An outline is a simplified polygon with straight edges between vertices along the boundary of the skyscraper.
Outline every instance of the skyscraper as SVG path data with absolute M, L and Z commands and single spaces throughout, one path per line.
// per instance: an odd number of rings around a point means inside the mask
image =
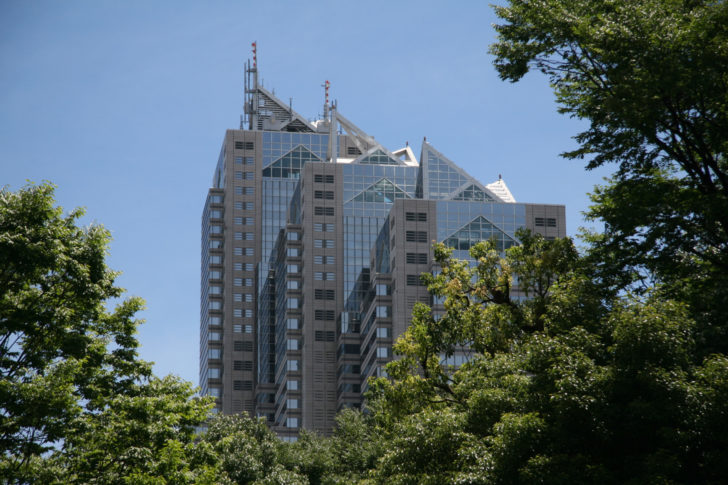
M 517 203 L 502 179 L 484 186 L 424 140 L 419 160 L 408 146 L 391 152 L 325 102 L 323 120 L 309 121 L 257 83 L 257 66 L 246 67 L 245 113 L 239 130 L 227 130 L 202 215 L 200 369 L 201 393 L 217 397 L 216 411 L 230 414 L 243 412 L 266 417 L 271 427 L 284 439 L 295 439 L 300 428 L 330 432 L 336 412 L 346 406 L 360 407 L 369 376 L 382 375 L 384 364 L 392 359 L 392 343 L 407 327 L 414 303 L 420 301 L 442 308 L 420 283 L 419 273 L 432 271 L 432 243 L 441 241 L 455 249 L 455 257 L 468 258 L 468 249 L 478 241 L 494 239 L 501 251 L 517 243 L 516 230 L 523 227 L 551 238 L 565 236 L 565 206 Z

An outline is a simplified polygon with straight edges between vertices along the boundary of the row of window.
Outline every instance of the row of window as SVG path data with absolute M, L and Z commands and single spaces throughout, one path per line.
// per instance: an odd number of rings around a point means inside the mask
M 330 223 L 314 223 L 314 231 L 321 232 L 333 232 L 334 230 L 334 224 Z
M 335 290 L 331 289 L 315 289 L 314 291 L 314 295 L 315 299 L 320 300 L 335 300 Z
M 317 264 L 334 264 L 335 262 L 335 257 L 333 256 L 315 255 L 314 258 L 314 263 Z
M 253 369 L 253 362 L 251 361 L 244 361 L 236 360 L 234 361 L 233 362 L 233 370 L 244 371 L 252 371 Z
M 318 216 L 333 216 L 335 215 L 335 211 L 334 207 L 323 207 L 317 206 L 315 207 L 314 208 L 314 214 Z
M 535 220 L 535 226 L 546 227 L 557 227 L 556 220 L 555 218 L 546 218 L 536 217 Z
M 335 273 L 333 272 L 314 272 L 314 280 L 319 281 L 334 281 L 335 279 Z
M 405 216 L 406 221 L 411 221 L 426 222 L 427 220 L 427 213 L 419 212 L 407 212 L 406 211 Z
M 234 380 L 233 383 L 233 389 L 238 391 L 243 390 L 243 391 L 248 390 L 248 391 L 252 390 L 253 386 L 253 385 L 252 381 L 247 380 L 243 381 L 239 380 Z
M 254 150 L 254 142 L 250 141 L 244 142 L 240 141 L 236 141 L 235 144 L 235 149 Z
M 235 165 L 236 164 L 254 165 L 254 158 L 252 157 L 246 157 L 238 156 L 234 158 Z
M 242 318 L 243 317 L 248 318 L 252 318 L 253 316 L 253 310 L 251 309 L 239 309 L 235 308 L 237 309 L 233 309 L 233 316 Z
M 428 243 L 428 236 L 426 231 L 405 231 L 405 238 L 407 242 L 413 242 Z
M 409 264 L 428 264 L 428 253 L 406 253 L 406 262 Z
M 317 199 L 334 200 L 334 192 L 332 191 L 325 191 L 318 190 L 314 191 L 314 198 Z
M 234 235 L 234 240 L 254 240 L 254 233 L 252 232 L 235 232 Z
M 332 239 L 315 239 L 314 242 L 314 247 L 317 248 L 328 248 L 330 249 L 335 247 L 335 241 Z
M 319 183 L 334 183 L 334 175 L 315 174 L 314 177 L 314 182 Z
M 421 280 L 419 275 L 415 274 L 410 274 L 406 275 L 406 282 L 407 286 L 426 286 Z
M 317 331 L 319 330 L 315 331 L 315 341 L 335 342 L 335 332 L 333 331 Z
M 254 180 L 256 174 L 252 171 L 235 171 L 234 174 L 234 179 L 237 180 Z
M 250 287 L 254 286 L 254 279 L 252 278 L 234 278 L 233 281 L 233 285 L 236 286 L 243 286 Z
M 314 320 L 331 321 L 335 321 L 335 310 L 330 310 L 316 309 L 314 312 Z
M 252 202 L 245 202 L 238 201 L 234 202 L 234 209 L 238 210 L 242 210 L 253 211 L 254 209 L 254 203 Z
M 255 188 L 253 187 L 248 187 L 236 186 L 234 187 L 235 195 L 248 195 L 252 196 L 255 192 Z
M 233 254 L 237 256 L 253 256 L 254 254 L 254 248 L 250 247 L 243 248 L 241 247 L 237 247 L 233 248 Z

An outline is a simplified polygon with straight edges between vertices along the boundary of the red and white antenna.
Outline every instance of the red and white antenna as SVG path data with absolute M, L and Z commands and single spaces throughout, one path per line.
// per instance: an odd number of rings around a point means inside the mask
M 257 68 L 257 42 L 254 42 L 250 45 L 252 45 L 253 59 L 253 68 Z

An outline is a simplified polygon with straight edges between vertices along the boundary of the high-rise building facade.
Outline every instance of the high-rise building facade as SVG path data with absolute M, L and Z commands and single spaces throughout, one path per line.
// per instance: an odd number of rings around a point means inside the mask
M 257 68 L 247 65 L 245 111 L 240 130 L 227 130 L 202 215 L 200 371 L 201 393 L 217 397 L 216 411 L 228 414 L 244 412 L 266 417 L 271 427 L 284 439 L 294 439 L 301 428 L 329 432 L 336 412 L 346 406 L 360 406 L 369 377 L 382 375 L 383 365 L 392 359 L 392 343 L 406 328 L 417 300 L 441 308 L 420 283 L 421 272 L 433 271 L 432 244 L 441 241 L 455 249 L 455 257 L 468 258 L 468 249 L 478 241 L 493 239 L 502 251 L 518 242 L 515 232 L 524 227 L 550 238 L 565 236 L 565 206 L 517 203 L 502 179 L 484 186 L 424 140 L 418 161 L 410 147 L 390 151 L 325 103 L 323 120 L 309 121 L 257 83 Z

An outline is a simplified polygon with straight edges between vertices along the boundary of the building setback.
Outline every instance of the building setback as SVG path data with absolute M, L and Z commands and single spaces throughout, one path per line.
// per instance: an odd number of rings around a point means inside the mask
M 333 427 L 335 414 L 344 407 L 360 407 L 369 377 L 383 375 L 383 366 L 392 359 L 392 342 L 407 328 L 415 302 L 421 301 L 442 310 L 420 283 L 419 273 L 432 271 L 432 243 L 441 241 L 455 249 L 454 257 L 468 258 L 468 249 L 478 241 L 493 239 L 501 250 L 519 243 L 514 232 L 523 227 L 549 238 L 565 237 L 565 206 L 517 203 L 502 179 L 484 186 L 423 140 L 419 162 L 409 147 L 390 151 L 325 103 L 324 118 L 311 123 L 257 83 L 257 67 L 247 64 L 245 114 L 239 130 L 227 130 L 202 214 L 200 365 L 200 392 L 216 397 L 216 411 L 228 414 L 245 412 L 264 417 L 283 439 L 294 440 L 302 428 L 328 433 Z M 463 357 L 455 355 L 452 363 L 459 364 Z

